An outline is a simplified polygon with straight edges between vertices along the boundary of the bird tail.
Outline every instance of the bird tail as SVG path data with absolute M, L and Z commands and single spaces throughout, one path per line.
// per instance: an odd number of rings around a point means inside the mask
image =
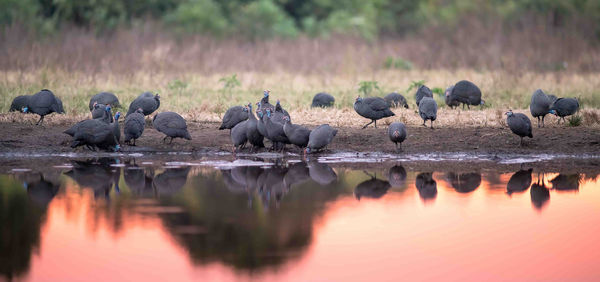
M 185 134 L 184 138 L 188 140 L 192 140 L 191 136 L 190 136 L 189 132 L 186 131 Z
M 74 136 L 75 132 L 74 132 L 73 128 L 70 128 L 66 130 L 62 132 L 69 135 L 71 136 Z
M 72 148 L 75 148 L 82 145 L 84 145 L 79 142 L 80 141 L 74 140 L 71 145 Z
M 338 131 L 339 130 L 335 129 L 333 131 L 333 136 L 337 136 L 336 135 Z
M 226 129 L 224 124 L 223 124 L 217 129 L 222 130 Z
M 531 132 L 528 137 L 533 138 L 533 134 Z

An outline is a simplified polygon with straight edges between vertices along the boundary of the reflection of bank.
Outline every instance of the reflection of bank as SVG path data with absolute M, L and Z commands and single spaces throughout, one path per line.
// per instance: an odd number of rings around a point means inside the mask
M 45 220 L 48 205 L 57 194 L 59 190 L 59 183 L 51 181 L 52 177 L 48 177 L 40 173 L 28 173 L 17 175 L 14 180 L 7 177 L 0 177 L 0 225 L 2 229 L 0 233 L 0 278 L 12 279 L 25 274 L 30 268 L 31 254 L 38 251 L 40 247 L 40 234 L 41 226 Z

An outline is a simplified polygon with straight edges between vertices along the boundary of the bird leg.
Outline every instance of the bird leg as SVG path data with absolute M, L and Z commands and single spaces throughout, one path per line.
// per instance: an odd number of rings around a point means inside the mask
M 467 109 L 470 110 L 470 106 L 471 105 L 467 104 Z
M 172 137 L 170 137 L 170 140 L 168 144 L 170 145 L 170 143 L 171 145 L 174 138 Z
M 523 137 L 521 137 L 520 144 L 520 146 L 523 146 Z
M 167 140 L 168 136 L 165 136 L 162 141 L 162 143 L 166 143 L 166 138 Z
M 430 128 L 433 129 L 434 129 L 433 126 L 433 120 L 430 120 Z
M 538 128 L 542 127 L 540 125 L 540 116 L 537 117 L 538 124 Z
M 372 121 L 363 126 L 362 129 L 366 128 L 366 127 L 376 121 L 373 120 Z
M 376 121 L 375 119 L 374 122 L 374 127 L 377 128 Z
M 426 120 L 424 120 L 422 125 L 425 127 L 426 127 Z
M 544 118 L 545 120 L 545 116 L 546 115 L 542 116 L 542 127 L 545 127 Z
M 37 121 L 36 125 L 41 125 L 43 122 L 44 116 L 40 116 L 40 119 Z

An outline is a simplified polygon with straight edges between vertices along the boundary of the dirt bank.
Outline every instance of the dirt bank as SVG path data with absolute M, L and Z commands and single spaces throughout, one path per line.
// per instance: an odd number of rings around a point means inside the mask
M 525 147 L 519 147 L 519 138 L 504 127 L 497 127 L 437 128 L 433 130 L 418 126 L 409 126 L 408 137 L 402 146 L 405 154 L 466 152 L 481 154 L 587 154 L 600 155 L 600 129 L 591 127 L 570 127 L 534 128 L 534 139 L 527 138 Z M 0 123 L 0 153 L 40 153 L 87 152 L 84 148 L 70 149 L 71 137 L 61 132 L 67 129 L 68 125 L 58 125 L 36 126 L 32 124 L 17 122 Z M 123 152 L 159 152 L 163 151 L 208 152 L 232 151 L 228 130 L 217 131 L 218 123 L 189 122 L 188 126 L 192 137 L 191 141 L 177 139 L 170 145 L 162 143 L 163 136 L 148 124 L 136 147 L 124 145 Z M 337 135 L 329 148 L 330 152 L 354 151 L 359 152 L 377 152 L 394 153 L 394 146 L 387 137 L 386 127 L 362 129 L 353 127 L 340 127 Z M 297 148 L 287 145 L 290 152 L 300 152 Z

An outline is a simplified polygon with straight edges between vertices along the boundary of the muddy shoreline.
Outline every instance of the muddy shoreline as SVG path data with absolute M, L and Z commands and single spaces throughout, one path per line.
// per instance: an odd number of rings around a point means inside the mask
M 521 163 L 535 163 L 538 168 L 550 171 L 555 169 L 568 170 L 571 166 L 577 171 L 600 168 L 600 132 L 597 128 L 582 127 L 548 128 L 534 129 L 534 139 L 526 139 L 526 146 L 520 147 L 518 138 L 506 128 L 498 127 L 452 128 L 437 128 L 433 130 L 422 127 L 408 127 L 408 138 L 403 144 L 403 152 L 396 153 L 394 146 L 387 138 L 386 127 L 362 129 L 351 127 L 341 127 L 328 151 L 310 156 L 308 160 L 332 163 L 344 167 L 385 167 L 399 162 L 408 164 L 415 170 L 443 170 L 464 171 L 503 167 L 508 171 L 518 168 Z M 144 134 L 137 142 L 137 147 L 123 145 L 123 151 L 119 154 L 89 151 L 83 148 L 74 149 L 70 148 L 71 137 L 61 132 L 68 128 L 66 125 L 37 126 L 25 123 L 8 122 L 0 124 L 0 129 L 3 133 L 0 139 L 0 170 L 7 171 L 32 157 L 38 157 L 40 165 L 51 163 L 56 165 L 73 158 L 92 158 L 106 156 L 132 158 L 144 158 L 165 161 L 194 161 L 210 159 L 229 161 L 236 160 L 232 154 L 228 130 L 217 130 L 219 123 L 207 123 L 189 122 L 188 126 L 192 137 L 192 141 L 177 139 L 170 145 L 161 143 L 163 135 L 147 125 Z M 238 154 L 237 158 L 254 159 L 268 159 L 301 160 L 300 150 L 289 145 L 287 150 L 284 154 L 273 153 L 266 150 L 255 153 L 244 151 Z

